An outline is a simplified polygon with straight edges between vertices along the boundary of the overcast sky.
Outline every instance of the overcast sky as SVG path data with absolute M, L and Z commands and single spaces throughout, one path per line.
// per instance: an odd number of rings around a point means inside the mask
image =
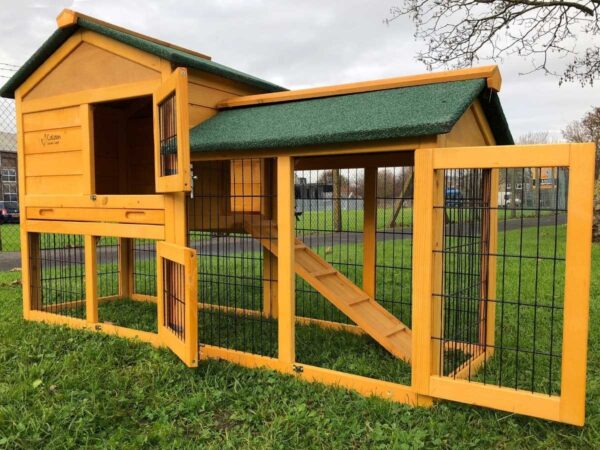
M 389 77 L 425 72 L 423 65 L 414 60 L 420 45 L 413 40 L 414 28 L 408 19 L 400 18 L 388 26 L 382 23 L 395 0 L 346 1 L 304 0 L 225 0 L 217 1 L 201 0 L 0 0 L 0 63 L 22 64 L 56 28 L 55 16 L 65 7 L 77 10 L 115 24 L 208 54 L 216 61 L 290 88 L 297 88 Z M 503 78 L 501 101 L 515 137 L 531 131 L 549 131 L 558 139 L 565 124 L 581 117 L 591 106 L 600 106 L 600 88 L 582 88 L 577 84 L 558 86 L 557 79 L 539 73 L 523 76 L 518 74 L 530 70 L 530 61 L 511 58 L 499 63 Z

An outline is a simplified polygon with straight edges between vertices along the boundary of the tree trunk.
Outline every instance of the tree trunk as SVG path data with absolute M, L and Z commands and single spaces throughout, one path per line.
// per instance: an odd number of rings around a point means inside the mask
M 333 200 L 333 231 L 342 231 L 342 226 L 341 193 L 341 180 L 340 176 L 339 169 L 333 169 L 332 172 L 332 176 L 333 190 L 332 194 Z

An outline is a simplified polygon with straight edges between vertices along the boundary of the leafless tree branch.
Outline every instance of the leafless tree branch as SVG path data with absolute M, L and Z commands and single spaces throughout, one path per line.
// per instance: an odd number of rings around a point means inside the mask
M 429 70 L 440 67 L 467 67 L 482 60 L 499 60 L 508 55 L 517 54 L 531 61 L 533 71 L 540 71 L 559 76 L 559 83 L 575 81 L 592 85 L 600 76 L 600 0 L 403 0 L 403 4 L 391 8 L 389 17 L 384 21 L 389 24 L 399 17 L 408 16 L 416 25 L 415 39 L 425 42 L 425 50 L 417 54 L 417 59 L 425 64 Z M 566 70 L 559 74 L 551 65 L 552 61 L 566 57 L 570 58 Z

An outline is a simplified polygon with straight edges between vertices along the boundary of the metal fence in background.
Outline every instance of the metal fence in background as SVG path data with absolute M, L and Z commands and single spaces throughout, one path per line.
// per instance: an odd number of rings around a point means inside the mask
M 14 252 L 20 250 L 20 241 L 18 219 L 18 201 L 16 151 L 16 119 L 14 101 L 9 99 L 0 99 L 0 225 L 0 252 Z M 11 74 L 10 69 L 0 63 L 0 76 L 7 76 Z M 7 78 L 0 78 L 0 85 Z

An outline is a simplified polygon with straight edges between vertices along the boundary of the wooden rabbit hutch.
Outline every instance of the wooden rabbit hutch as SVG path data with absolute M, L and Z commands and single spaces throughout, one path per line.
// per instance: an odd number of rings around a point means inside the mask
M 291 91 L 211 61 L 209 57 L 65 9 L 58 17 L 58 29 L 0 91 L 3 97 L 15 98 L 18 126 L 24 318 L 134 338 L 171 349 L 191 368 L 212 357 L 252 367 L 266 367 L 299 377 L 415 405 L 430 405 L 439 398 L 581 425 L 584 415 L 594 147 L 586 144 L 514 145 L 499 99 L 501 75 L 495 66 Z

